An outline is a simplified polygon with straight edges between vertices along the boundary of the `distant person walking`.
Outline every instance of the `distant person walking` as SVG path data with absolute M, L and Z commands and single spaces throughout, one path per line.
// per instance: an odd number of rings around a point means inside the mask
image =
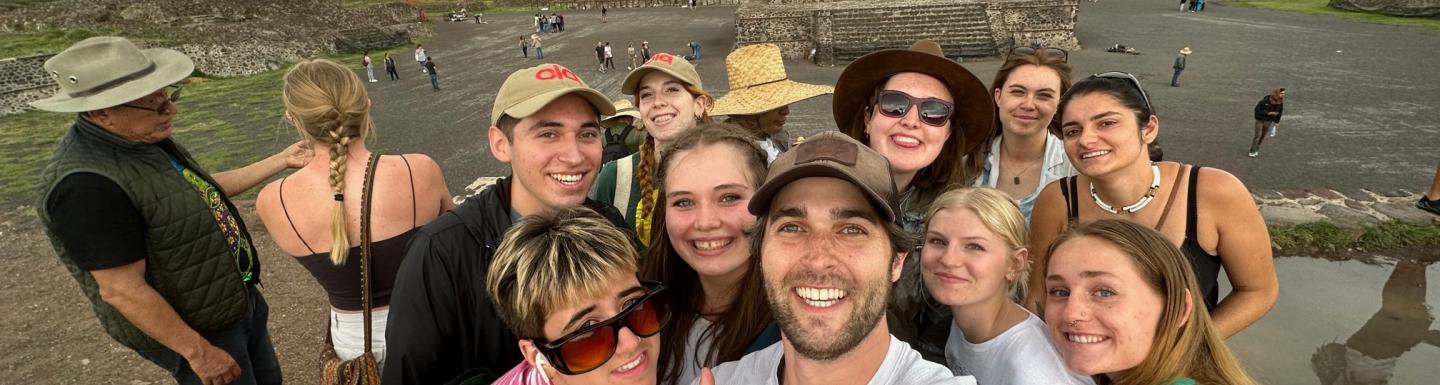
M 604 23 L 608 22 L 607 20 L 608 8 L 606 5 L 602 4 L 602 10 L 601 8 L 602 18 L 602 23 Z
M 369 54 L 369 50 L 365 50 L 362 62 L 366 72 L 369 82 L 377 82 L 373 75 L 373 63 L 371 58 Z
M 689 43 L 689 47 L 692 52 L 692 60 L 699 60 L 700 58 L 701 45 L 697 40 L 693 40 Z
M 606 72 L 605 57 L 605 50 L 603 42 L 598 42 L 595 50 L 600 68 L 599 68 L 601 72 Z
M 429 76 L 432 86 L 433 90 L 437 91 L 441 89 L 438 83 L 438 76 L 436 72 L 436 68 L 433 57 L 430 57 L 425 63 L 425 68 Z
M 384 61 L 386 68 L 387 73 L 390 78 L 390 80 L 394 81 L 399 79 L 398 73 L 396 68 L 396 64 L 394 60 L 387 51 L 384 57 Z
M 1252 142 L 1248 155 L 1253 158 L 1258 156 L 1260 147 L 1266 136 L 1275 137 L 1283 110 L 1283 103 L 1285 95 L 1285 88 L 1281 87 L 1274 89 L 1257 103 L 1254 109 L 1255 124 Z
M 519 36 L 519 47 L 522 52 L 522 58 L 528 58 L 528 50 L 529 44 L 524 36 Z
M 609 69 L 616 69 L 613 59 L 613 51 L 611 47 L 609 42 L 604 42 L 604 66 Z
M 651 55 L 650 49 L 648 45 L 648 41 L 642 41 L 641 54 L 641 64 L 649 62 Z
M 629 66 L 627 67 L 627 71 L 630 71 L 637 67 L 638 67 L 636 50 L 633 45 L 633 41 L 627 44 L 627 51 L 629 59 Z
M 563 15 L 559 14 L 554 14 L 555 22 L 558 26 L 560 32 L 564 32 L 565 28 L 565 23 Z
M 1185 70 L 1188 55 L 1192 53 L 1190 47 L 1184 47 L 1179 52 L 1172 67 L 1174 72 L 1170 86 L 1175 87 L 1179 86 L 1178 80 L 1183 70 Z
M 422 45 L 417 44 L 417 47 L 415 51 L 415 58 L 417 62 L 421 67 L 423 74 L 426 70 L 427 55 L 425 50 Z
M 542 46 L 542 38 L 537 34 L 531 34 L 531 47 L 533 47 L 537 54 L 537 59 L 544 60 L 544 52 Z

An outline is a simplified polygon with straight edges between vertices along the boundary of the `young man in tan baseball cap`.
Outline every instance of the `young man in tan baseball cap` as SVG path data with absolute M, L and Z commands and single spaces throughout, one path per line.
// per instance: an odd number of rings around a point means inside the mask
M 780 343 L 714 369 L 714 384 L 975 384 L 974 377 L 955 377 L 946 367 L 922 359 L 919 353 L 889 333 L 886 318 L 886 304 L 891 284 L 900 277 L 901 264 L 915 243 L 914 237 L 895 224 L 897 193 L 887 158 L 839 131 L 828 131 L 812 137 L 779 156 L 772 164 L 765 182 L 752 197 L 747 208 L 758 217 L 751 239 L 753 255 L 759 255 L 767 300 L 784 337 Z
M 486 276 L 492 255 L 507 230 L 522 217 L 580 205 L 598 212 L 634 239 L 620 214 L 612 207 L 586 198 L 600 165 L 603 137 L 599 116 L 615 114 L 611 101 L 581 80 L 576 73 L 560 65 L 544 64 L 512 73 L 498 91 L 492 111 L 492 125 L 487 129 L 488 149 L 497 160 L 509 164 L 512 173 L 416 232 L 395 280 L 387 331 L 387 358 L 382 378 L 385 384 L 436 384 L 458 379 L 477 379 L 486 384 L 521 361 L 516 338 L 493 311 L 496 307 L 486 293 Z

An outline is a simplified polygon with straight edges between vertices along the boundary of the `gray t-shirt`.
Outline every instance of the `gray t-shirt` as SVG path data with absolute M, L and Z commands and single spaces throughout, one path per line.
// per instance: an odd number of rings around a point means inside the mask
M 945 358 L 950 369 L 957 375 L 973 375 L 978 381 L 987 385 L 1013 385 L 1047 384 L 1094 385 L 1090 378 L 1075 374 L 1068 370 L 1050 338 L 1047 327 L 1038 317 L 1027 312 L 1027 318 L 990 340 L 976 344 L 969 343 L 965 338 L 962 330 L 952 322 L 949 337 L 945 347 Z
M 922 359 L 919 353 L 901 341 L 890 335 L 889 348 L 880 367 L 867 384 L 872 385 L 910 384 L 931 385 L 976 385 L 975 378 L 970 376 L 955 376 L 945 367 Z M 750 384 L 779 385 L 778 368 L 783 359 L 784 343 L 777 343 L 765 349 L 746 355 L 738 361 L 724 363 L 712 370 L 717 384 Z M 697 380 L 691 384 L 699 384 Z

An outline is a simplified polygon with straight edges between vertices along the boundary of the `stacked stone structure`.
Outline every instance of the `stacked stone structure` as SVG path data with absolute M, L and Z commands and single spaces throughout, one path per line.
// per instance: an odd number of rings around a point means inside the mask
M 860 0 L 750 0 L 741 5 L 736 15 L 736 44 L 774 43 L 780 46 L 784 55 L 791 58 L 806 58 L 814 51 L 818 62 L 848 61 L 878 49 L 906 47 L 916 40 L 927 39 L 937 41 L 951 57 L 985 57 L 998 55 L 1017 45 L 1038 44 L 1072 50 L 1080 48 L 1074 33 L 1077 0 L 913 0 L 880 2 Z
M 689 4 L 689 0 L 544 0 L 540 1 L 532 0 L 495 0 L 494 4 L 504 6 L 533 6 L 558 7 L 571 10 L 579 9 L 584 10 L 599 10 L 603 5 L 611 9 L 624 8 L 669 7 L 678 7 Z M 740 4 L 744 0 L 695 0 L 697 6 L 732 6 Z
M 171 48 L 186 54 L 195 61 L 197 71 L 209 76 L 230 77 L 249 75 L 280 68 L 304 58 L 337 52 L 356 52 L 368 49 L 379 49 L 407 44 L 412 33 L 423 33 L 424 29 L 417 21 L 418 10 L 398 2 L 361 9 L 343 8 L 334 0 L 57 0 L 38 3 L 0 14 L 0 31 L 17 32 L 82 29 L 102 31 L 118 31 L 142 46 Z M 44 73 L 42 65 L 53 53 L 0 60 L 0 116 L 27 110 L 26 102 L 54 94 L 53 81 Z
M 1423 17 L 1440 18 L 1440 0 L 1330 0 L 1328 5 L 1333 8 L 1352 11 L 1366 12 L 1409 17 Z

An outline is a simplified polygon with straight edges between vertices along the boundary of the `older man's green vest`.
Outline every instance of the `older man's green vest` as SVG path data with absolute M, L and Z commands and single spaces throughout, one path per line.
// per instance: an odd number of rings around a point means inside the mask
M 106 332 L 120 344 L 139 351 L 160 349 L 165 347 L 137 328 L 118 311 L 101 298 L 98 286 L 91 273 L 79 268 L 56 236 L 56 225 L 47 214 L 46 201 L 59 181 L 74 173 L 94 173 L 114 181 L 129 197 L 144 218 L 146 240 L 145 279 L 170 305 L 191 328 L 208 336 L 240 321 L 248 310 L 247 290 L 230 247 L 209 206 L 196 189 L 175 170 L 162 146 L 173 145 L 178 159 L 211 183 L 218 186 L 177 143 L 150 144 L 130 142 L 107 132 L 82 118 L 78 118 L 64 137 L 41 175 L 41 196 L 37 209 L 58 257 L 82 288 Z M 221 192 L 218 197 L 235 213 L 239 213 Z M 243 222 L 239 222 L 241 233 L 245 233 Z M 254 272 L 258 277 L 258 260 Z

